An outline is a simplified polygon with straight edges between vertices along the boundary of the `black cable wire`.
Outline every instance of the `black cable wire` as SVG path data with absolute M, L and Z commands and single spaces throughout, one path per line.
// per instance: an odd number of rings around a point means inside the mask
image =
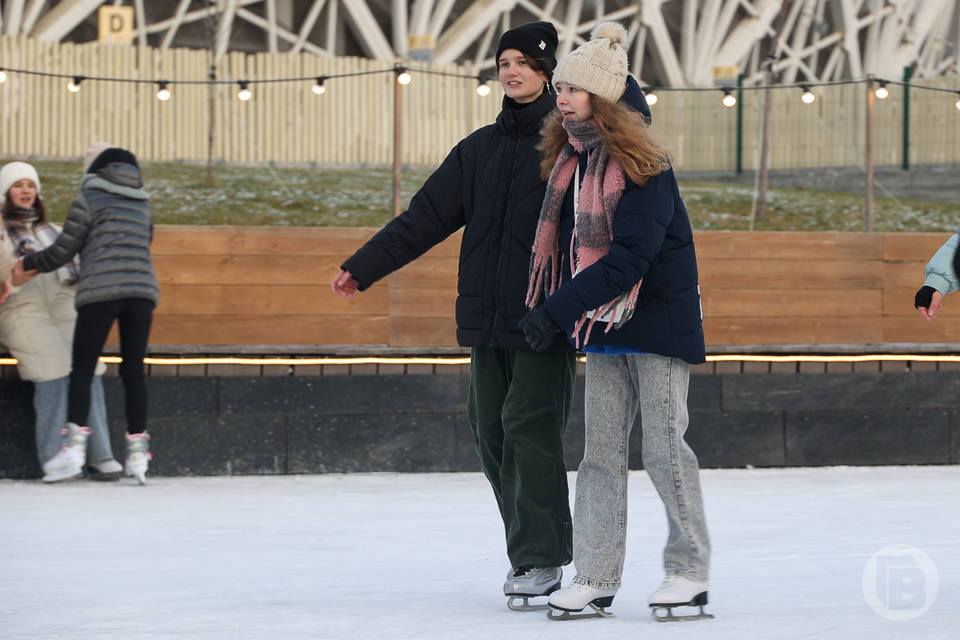
M 402 71 L 482 81 L 487 81 L 492 79 L 484 74 L 472 75 L 397 64 L 388 68 L 364 71 L 261 79 L 252 79 L 240 78 L 232 80 L 185 80 L 126 78 L 106 76 L 93 76 L 41 71 L 0 66 L 0 70 L 10 73 L 76 80 L 130 83 L 139 84 L 157 84 L 163 82 L 170 86 L 177 85 L 205 85 L 216 84 L 231 85 L 243 81 L 246 85 L 314 81 L 320 76 L 327 80 L 332 79 L 391 73 L 398 74 Z M 876 77 L 830 81 L 806 81 L 787 84 L 757 85 L 719 85 L 711 87 L 676 87 L 651 85 L 644 87 L 644 91 L 670 92 L 749 91 L 772 89 L 807 89 L 815 87 L 864 84 L 872 82 L 887 85 L 894 85 L 923 90 L 957 94 L 960 90 L 885 79 Z

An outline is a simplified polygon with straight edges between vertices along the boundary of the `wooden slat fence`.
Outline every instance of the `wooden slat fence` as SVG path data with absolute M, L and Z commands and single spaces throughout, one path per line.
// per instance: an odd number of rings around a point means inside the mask
M 328 288 L 342 261 L 374 233 L 375 229 L 159 226 L 155 235 L 154 257 L 162 294 L 151 339 L 153 345 L 385 345 L 393 347 L 455 346 L 454 306 L 460 234 L 453 236 L 416 261 L 351 300 L 338 298 Z M 941 322 L 925 323 L 912 307 L 913 294 L 923 281 L 923 267 L 929 257 L 946 238 L 945 234 L 883 234 L 774 232 L 696 232 L 707 342 L 712 346 L 752 344 L 864 344 L 910 342 L 960 342 L 960 323 L 949 319 L 951 299 Z
M 174 84 L 172 100 L 163 104 L 154 99 L 156 85 L 85 81 L 77 95 L 65 91 L 65 80 L 14 74 L 0 88 L 0 156 L 77 158 L 91 141 L 104 140 L 135 150 L 143 160 L 205 162 L 210 124 L 207 86 Z M 237 84 L 219 85 L 214 89 L 214 158 L 229 164 L 251 163 L 387 165 L 392 162 L 392 72 L 328 80 L 324 96 L 312 94 L 313 80 L 251 85 L 255 98 L 246 104 L 236 100 Z M 798 89 L 773 91 L 771 168 L 864 166 L 865 84 L 815 87 L 819 99 L 812 105 L 801 104 Z M 210 60 L 208 51 L 110 45 L 42 42 L 23 37 L 0 36 L 0 67 L 94 76 L 202 81 L 207 78 Z M 458 141 L 476 128 L 494 121 L 503 95 L 495 79 L 489 97 L 477 97 L 472 79 L 414 73 L 414 81 L 403 89 L 403 163 L 436 166 Z M 721 92 L 660 92 L 653 119 L 680 170 L 731 171 L 736 162 L 736 110 L 721 107 Z M 915 90 L 911 92 L 909 158 L 912 164 L 960 162 L 960 117 L 953 94 Z M 327 58 L 308 54 L 231 52 L 217 64 L 217 77 L 231 81 L 314 76 L 388 69 L 389 63 L 357 58 Z M 874 148 L 876 165 L 898 165 L 902 159 L 902 87 L 892 87 L 890 99 L 876 102 Z M 743 166 L 748 171 L 758 166 L 762 91 L 748 91 L 744 93 Z M 919 79 L 918 83 L 956 90 L 959 80 L 947 78 Z M 437 71 L 467 73 L 457 65 L 439 65 Z

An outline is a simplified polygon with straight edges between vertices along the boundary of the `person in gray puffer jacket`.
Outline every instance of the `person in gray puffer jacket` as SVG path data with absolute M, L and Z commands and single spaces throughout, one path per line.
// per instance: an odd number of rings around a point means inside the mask
M 73 361 L 70 378 L 65 448 L 80 459 L 85 456 L 87 429 L 84 423 L 89 411 L 91 378 L 114 320 L 119 326 L 122 362 L 119 372 L 124 384 L 127 426 L 125 472 L 144 485 L 150 455 L 146 430 L 147 393 L 143 362 L 147 347 L 153 311 L 158 301 L 159 291 L 151 256 L 152 225 L 148 194 L 144 191 L 140 169 L 134 154 L 106 143 L 96 143 L 88 149 L 80 193 L 74 200 L 61 233 L 54 244 L 41 251 L 24 256 L 15 266 L 14 273 L 47 272 L 55 270 L 79 254 L 81 263 L 76 299 L 77 315 L 73 343 Z

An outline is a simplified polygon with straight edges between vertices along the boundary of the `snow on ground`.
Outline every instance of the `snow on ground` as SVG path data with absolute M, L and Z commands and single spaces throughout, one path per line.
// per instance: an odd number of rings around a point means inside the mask
M 311 638 L 352 639 L 592 638 L 640 638 L 737 640 L 795 638 L 876 639 L 957 639 L 960 635 L 960 466 L 762 470 L 709 470 L 702 475 L 714 551 L 709 609 L 717 619 L 692 623 L 657 624 L 651 620 L 644 598 L 661 580 L 660 556 L 666 532 L 661 504 L 643 471 L 631 473 L 628 548 L 623 587 L 612 605 L 613 618 L 553 622 L 543 614 L 508 611 L 500 588 L 508 567 L 493 496 L 481 474 L 370 474 L 258 477 L 154 478 L 147 487 L 86 482 L 49 486 L 33 481 L 0 481 L 0 636 L 3 640 L 184 638 L 206 640 Z M 878 578 L 863 589 L 864 568 L 877 553 Z M 923 614 L 923 605 L 939 581 L 937 597 Z M 898 615 L 915 616 L 906 622 L 889 619 Z

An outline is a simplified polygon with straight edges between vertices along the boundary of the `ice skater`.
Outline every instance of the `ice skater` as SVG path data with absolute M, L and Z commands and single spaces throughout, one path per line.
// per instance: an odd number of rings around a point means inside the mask
M 150 252 L 152 228 L 148 195 L 143 189 L 141 171 L 133 153 L 104 143 L 96 143 L 87 150 L 80 192 L 73 202 L 61 234 L 47 249 L 23 256 L 14 267 L 14 280 L 34 271 L 49 272 L 69 263 L 78 253 L 81 261 L 76 295 L 77 317 L 73 339 L 65 445 L 77 460 L 84 459 L 89 428 L 85 424 L 90 409 L 90 383 L 109 332 L 115 320 L 118 324 L 122 359 L 119 371 L 124 387 L 127 428 L 124 472 L 144 485 L 151 455 L 147 430 L 147 391 L 143 361 L 146 352 L 153 312 L 160 294 Z
M 16 358 L 19 377 L 34 384 L 34 396 L 36 445 L 44 482 L 53 483 L 81 477 L 86 467 L 90 478 L 98 480 L 117 480 L 123 469 L 113 456 L 109 435 L 102 377 L 106 367 L 100 362 L 91 385 L 91 408 L 88 419 L 83 422 L 92 432 L 72 435 L 89 441 L 85 458 L 73 455 L 71 440 L 62 441 L 61 434 L 66 421 L 73 335 L 77 313 L 75 307 L 77 266 L 71 261 L 54 272 L 24 276 L 12 283 L 17 289 L 0 307 L 0 340 Z M 0 169 L 0 200 L 3 222 L 0 243 L 0 263 L 9 264 L 52 243 L 61 231 L 61 227 L 47 221 L 39 176 L 35 168 L 26 162 L 10 162 Z
M 525 313 L 524 300 L 530 253 L 545 185 L 540 175 L 537 147 L 542 120 L 556 108 L 549 87 L 558 39 L 554 25 L 538 21 L 505 31 L 499 40 L 495 60 L 505 96 L 496 123 L 480 128 L 458 143 L 410 202 L 409 209 L 389 223 L 342 265 L 342 272 L 331 282 L 334 293 L 349 297 L 410 262 L 463 227 L 456 308 L 458 344 L 471 348 L 472 360 L 467 414 L 483 471 L 492 486 L 503 521 L 510 568 L 502 587 L 509 607 L 523 611 L 546 605 L 530 605 L 529 598 L 547 595 L 561 585 L 562 567 L 572 560 L 572 537 L 562 437 L 571 411 L 575 371 L 575 352 L 560 335 L 538 353 L 529 348 L 517 324 Z
M 942 308 L 942 301 L 943 297 L 957 290 L 960 286 L 960 281 L 957 276 L 960 272 L 960 235 L 954 233 L 932 256 L 925 268 L 925 280 L 921 289 L 916 292 L 914 303 L 916 308 L 925 320 L 932 321 Z
M 620 24 L 599 23 L 587 42 L 560 61 L 554 75 L 559 112 L 548 120 L 543 131 L 543 174 L 550 175 L 534 244 L 527 303 L 531 310 L 520 324 L 534 349 L 546 347 L 562 332 L 586 352 L 585 451 L 577 476 L 574 518 L 574 563 L 577 573 L 571 584 L 549 596 L 550 617 L 566 618 L 606 614 L 620 586 L 624 562 L 627 515 L 628 438 L 639 409 L 642 426 L 643 463 L 666 508 L 669 532 L 663 556 L 665 579 L 647 601 L 656 620 L 709 617 L 702 608 L 707 602 L 710 547 L 701 494 L 697 458 L 683 438 L 688 423 L 687 404 L 689 364 L 705 361 L 696 259 L 691 228 L 666 151 L 655 140 L 638 108 L 640 96 L 627 90 L 627 57 L 622 45 L 627 33 Z M 700 606 L 699 614 L 675 616 L 674 608 Z M 593 613 L 572 615 L 590 606 Z

